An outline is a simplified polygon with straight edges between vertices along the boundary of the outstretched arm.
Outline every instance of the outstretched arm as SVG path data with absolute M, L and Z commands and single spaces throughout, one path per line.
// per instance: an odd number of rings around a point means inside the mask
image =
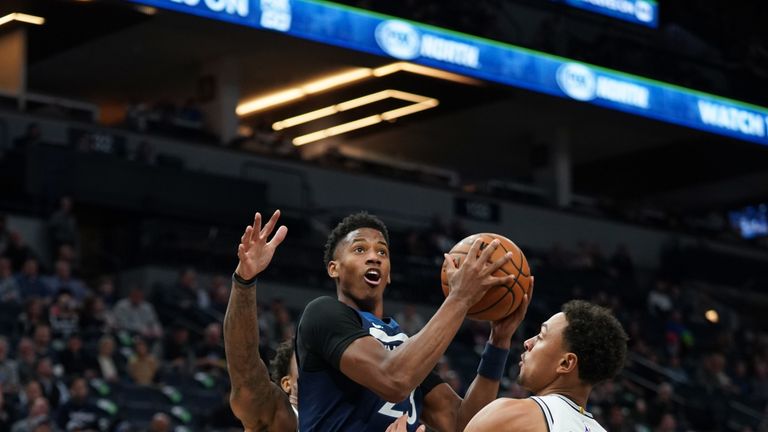
M 488 343 L 493 348 L 487 348 L 482 357 L 479 372 L 470 386 L 463 400 L 446 384 L 435 387 L 425 398 L 424 421 L 433 428 L 440 431 L 462 431 L 470 420 L 482 409 L 496 398 L 498 394 L 500 379 L 498 375 L 494 376 L 493 366 L 502 366 L 496 371 L 501 372 L 506 360 L 506 353 L 503 360 L 497 356 L 510 349 L 512 336 L 524 319 L 533 294 L 533 279 L 530 292 L 525 294 L 522 303 L 511 315 L 503 319 L 492 323 L 492 328 Z
M 548 432 L 548 427 L 542 411 L 534 401 L 530 399 L 504 399 L 498 399 L 481 410 L 468 424 L 464 432 L 494 432 L 504 430 L 511 430 L 523 432 Z
M 271 430 L 282 431 L 297 430 L 296 419 L 286 395 L 278 386 L 270 381 L 267 369 L 259 354 L 259 339 L 255 279 L 269 264 L 276 248 L 286 236 L 287 228 L 281 225 L 270 242 L 266 242 L 281 214 L 278 209 L 262 229 L 261 224 L 261 215 L 256 213 L 253 225 L 246 228 L 238 248 L 239 261 L 235 274 L 240 280 L 233 276 L 232 289 L 224 320 L 224 338 L 228 370 L 232 387 L 230 401 L 233 412 L 241 421 L 246 431 L 254 431 Z
M 387 401 L 395 403 L 404 400 L 428 375 L 445 351 L 458 330 L 468 310 L 490 287 L 513 282 L 514 276 L 496 277 L 491 274 L 510 259 L 509 254 L 489 264 L 489 259 L 499 243 L 496 239 L 478 256 L 482 242 L 478 240 L 471 247 L 461 267 L 457 269 L 455 263 L 449 259 L 447 271 L 451 291 L 440 308 L 424 328 L 393 351 L 388 351 L 376 339 L 369 337 L 362 337 L 351 343 L 341 356 L 340 369 L 348 377 L 371 390 Z

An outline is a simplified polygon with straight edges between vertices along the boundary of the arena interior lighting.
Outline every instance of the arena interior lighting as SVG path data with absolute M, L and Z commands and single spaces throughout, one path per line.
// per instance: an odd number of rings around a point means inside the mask
M 396 90 L 385 90 L 341 103 L 277 122 L 272 127 L 276 130 L 280 130 L 350 109 L 355 108 L 389 98 L 393 98 L 411 102 L 412 104 L 331 127 L 318 131 L 296 137 L 291 141 L 296 147 L 377 124 L 383 121 L 392 121 L 398 118 L 436 107 L 440 104 L 437 99 Z M 275 128 L 278 124 L 280 128 Z
M 0 18 L 0 26 L 14 21 L 22 22 L 35 25 L 41 25 L 45 23 L 45 18 L 33 15 L 22 13 L 14 12 L 16 13 L 11 13 Z
M 364 80 L 382 77 L 399 72 L 407 72 L 455 82 L 464 84 L 477 85 L 481 81 L 457 74 L 406 62 L 397 62 L 374 68 L 356 68 L 303 83 L 298 86 L 250 99 L 239 104 L 236 109 L 237 116 L 242 117 L 266 110 L 276 106 L 301 99 L 307 96 L 347 85 Z

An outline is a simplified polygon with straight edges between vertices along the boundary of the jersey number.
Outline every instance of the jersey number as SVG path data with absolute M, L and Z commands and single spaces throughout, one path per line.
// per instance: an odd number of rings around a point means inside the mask
M 394 403 L 386 402 L 380 409 L 378 412 L 379 413 L 386 416 L 392 417 L 396 419 L 402 416 L 404 412 L 393 409 L 395 405 Z M 414 391 L 410 392 L 409 402 L 410 400 L 410 412 L 408 412 L 408 418 L 407 422 L 411 425 L 415 424 L 417 417 L 415 410 Z

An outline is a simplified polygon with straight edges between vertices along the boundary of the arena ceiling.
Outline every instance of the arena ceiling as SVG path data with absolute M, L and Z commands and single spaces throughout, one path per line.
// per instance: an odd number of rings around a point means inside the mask
M 242 119 L 246 123 L 270 122 L 389 88 L 440 100 L 438 107 L 329 139 L 368 153 L 455 170 L 470 182 L 492 179 L 530 181 L 540 168 L 541 149 L 567 131 L 573 160 L 574 187 L 576 192 L 628 201 L 643 201 L 682 210 L 716 208 L 768 200 L 768 148 L 552 97 L 489 83 L 464 84 L 407 72 L 401 72 L 322 93 L 293 104 Z M 114 105 L 138 101 L 183 100 L 196 93 L 202 77 L 225 60 L 238 71 L 243 96 L 257 96 L 354 68 L 378 68 L 394 61 L 280 35 L 165 11 L 149 14 L 121 1 L 12 0 L 0 6 L 0 12 L 24 10 L 47 17 L 46 25 L 29 29 L 29 88 L 33 91 Z M 374 112 L 398 107 L 390 99 L 370 108 Z

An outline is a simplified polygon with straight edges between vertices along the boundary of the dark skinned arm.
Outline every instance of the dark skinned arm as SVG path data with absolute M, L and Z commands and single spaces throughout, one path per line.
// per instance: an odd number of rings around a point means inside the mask
M 223 326 L 227 365 L 232 387 L 230 402 L 234 414 L 242 422 L 246 432 L 277 431 L 297 431 L 297 420 L 287 396 L 280 387 L 271 382 L 267 369 L 259 354 L 259 339 L 256 296 L 256 287 L 245 287 L 233 281 L 232 288 Z M 246 228 L 238 248 L 239 263 L 235 272 L 242 278 L 247 280 L 254 278 L 268 266 L 275 249 L 285 237 L 287 231 L 286 227 L 280 227 L 270 243 L 265 242 L 273 230 L 279 216 L 278 210 L 262 230 L 261 225 L 261 216 L 257 212 L 253 225 Z

